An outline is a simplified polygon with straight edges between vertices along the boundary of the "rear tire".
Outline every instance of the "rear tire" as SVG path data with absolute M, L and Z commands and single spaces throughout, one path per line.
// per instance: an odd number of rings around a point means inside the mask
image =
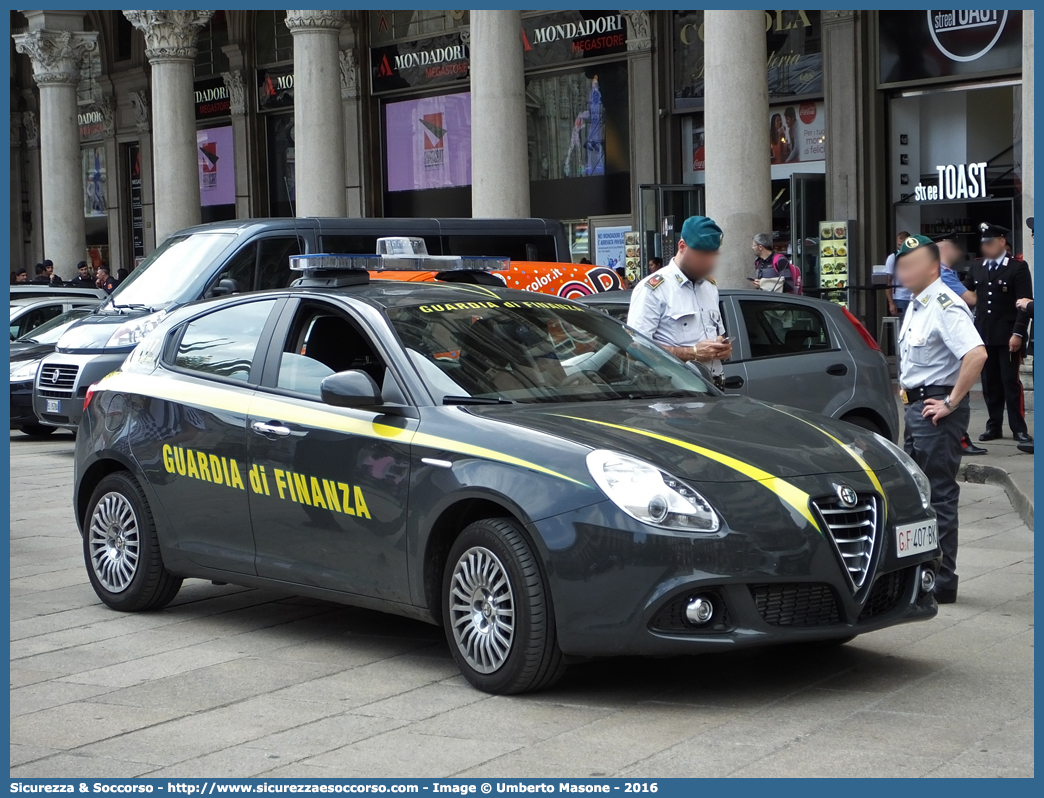
M 442 613 L 448 644 L 463 675 L 474 687 L 486 692 L 505 695 L 535 691 L 549 686 L 559 679 L 566 668 L 557 641 L 553 606 L 536 556 L 516 522 L 511 518 L 482 519 L 469 525 L 455 541 L 449 553 L 442 584 Z
M 41 437 L 49 435 L 56 431 L 56 427 L 37 424 L 26 424 L 21 426 L 21 431 L 27 435 L 32 436 L 37 436 Z
M 91 584 L 100 599 L 111 608 L 128 612 L 160 609 L 171 601 L 180 590 L 182 579 L 171 574 L 164 567 L 152 514 L 143 491 L 136 479 L 127 472 L 119 471 L 104 477 L 93 492 L 83 523 L 83 554 Z
M 885 430 L 876 422 L 868 417 L 857 414 L 850 414 L 841 418 L 841 420 L 861 428 L 881 435 L 889 439 L 889 433 Z

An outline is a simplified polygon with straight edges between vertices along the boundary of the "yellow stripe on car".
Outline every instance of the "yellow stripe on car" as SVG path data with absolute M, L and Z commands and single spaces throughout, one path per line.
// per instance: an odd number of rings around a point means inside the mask
M 636 428 L 590 419 L 563 415 L 562 417 L 617 429 L 662 441 L 694 452 L 724 465 L 763 485 L 770 490 L 807 520 L 818 531 L 823 532 L 810 508 L 810 495 L 783 479 L 761 469 L 732 457 L 679 439 Z
M 240 390 L 196 383 L 189 384 L 173 378 L 118 372 L 99 382 L 96 389 L 136 394 L 208 409 L 266 418 L 377 439 L 397 441 L 518 466 L 584 486 L 588 484 L 535 463 L 498 451 L 451 439 L 358 418 L 301 404 L 292 399 L 284 399 L 260 393 L 250 394 L 251 386 L 244 385 Z
M 786 411 L 778 407 L 772 406 L 773 409 L 790 417 L 800 421 L 812 427 L 834 442 L 853 458 L 870 480 L 881 497 L 884 504 L 884 519 L 888 519 L 888 506 L 886 494 L 876 474 L 855 448 L 845 443 L 821 427 L 807 420 Z

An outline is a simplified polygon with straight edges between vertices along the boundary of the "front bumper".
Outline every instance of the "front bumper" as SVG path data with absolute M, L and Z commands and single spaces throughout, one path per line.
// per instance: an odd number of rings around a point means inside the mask
M 933 618 L 939 609 L 932 595 L 921 591 L 922 569 L 938 570 L 939 550 L 897 559 L 893 523 L 882 524 L 869 575 L 860 590 L 853 590 L 831 541 L 817 532 L 797 531 L 767 538 L 730 529 L 712 537 L 652 530 L 634 521 L 607 502 L 530 524 L 530 532 L 547 546 L 545 562 L 554 603 L 559 644 L 564 653 L 575 656 L 650 655 L 693 654 L 764 645 L 845 638 L 905 622 Z M 711 621 L 699 627 L 685 618 L 686 603 L 697 596 L 709 597 L 715 608 Z
M 33 410 L 33 402 L 32 398 L 33 388 L 32 380 L 18 383 L 11 383 L 10 407 L 11 429 L 17 429 L 25 425 L 34 425 L 40 424 Z
M 33 388 L 32 406 L 36 417 L 45 425 L 74 429 L 78 427 L 83 411 L 87 388 L 121 366 L 131 349 L 117 351 L 107 350 L 98 353 L 84 354 L 53 353 L 45 358 L 38 372 Z M 56 381 L 51 378 L 57 372 L 59 376 Z

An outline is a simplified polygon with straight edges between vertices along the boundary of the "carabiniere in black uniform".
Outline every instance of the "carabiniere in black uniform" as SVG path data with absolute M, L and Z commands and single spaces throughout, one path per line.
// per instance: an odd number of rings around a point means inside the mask
M 977 294 L 975 309 L 975 325 L 987 349 L 988 359 L 981 376 L 983 394 L 989 415 L 986 430 L 978 439 L 984 441 L 1002 438 L 1003 415 L 1006 406 L 1009 426 L 1016 440 L 1030 443 L 1024 412 L 1022 388 L 1019 378 L 1022 350 L 1011 352 L 1008 344 L 1013 336 L 1025 339 L 1030 315 L 1016 308 L 1016 299 L 1031 298 L 1033 293 L 1029 266 L 1026 262 L 1013 258 L 1002 250 L 999 256 L 979 258 L 971 263 L 964 285 Z M 1002 239 L 1006 242 L 1010 234 L 1006 228 L 984 223 L 980 225 L 984 254 L 990 245 Z

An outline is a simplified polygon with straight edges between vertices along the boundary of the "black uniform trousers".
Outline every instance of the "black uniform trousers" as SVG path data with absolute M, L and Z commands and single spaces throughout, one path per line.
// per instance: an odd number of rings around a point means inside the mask
M 1011 353 L 1007 346 L 986 345 L 988 357 L 981 373 L 981 381 L 984 400 L 987 406 L 988 414 L 987 430 L 997 434 L 1002 431 L 1005 407 L 1007 411 L 1008 424 L 1012 433 L 1024 433 L 1028 430 L 1024 415 L 1022 386 L 1019 377 L 1019 368 L 1021 361 L 1021 352 Z
M 931 503 L 937 515 L 940 546 L 942 550 L 942 564 L 936 583 L 940 589 L 957 590 L 956 560 L 958 545 L 958 506 L 960 490 L 956 479 L 963 452 L 961 440 L 970 420 L 970 400 L 966 395 L 953 411 L 936 425 L 922 416 L 924 405 L 923 400 L 907 405 L 905 417 L 905 432 L 904 449 L 915 460 L 930 482 L 931 488 Z

